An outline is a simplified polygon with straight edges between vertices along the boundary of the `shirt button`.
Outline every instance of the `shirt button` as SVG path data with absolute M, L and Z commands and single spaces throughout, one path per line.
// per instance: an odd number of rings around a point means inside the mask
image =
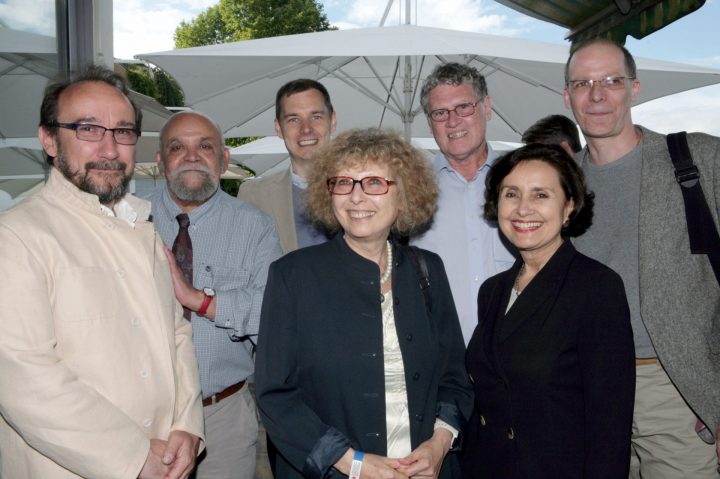
M 150 374 L 148 369 L 142 369 L 140 373 L 140 375 L 142 378 L 146 378 L 149 377 L 149 373 Z
M 416 381 L 418 381 L 420 377 L 420 375 L 417 371 L 413 376 L 413 380 Z
M 423 415 L 421 414 L 417 414 L 416 416 L 415 414 L 415 418 L 418 422 L 422 422 L 423 420 Z
M 134 317 L 131 321 L 131 325 L 134 327 L 138 327 L 140 324 L 140 323 L 139 319 L 135 318 Z
M 107 230 L 112 230 L 114 229 L 114 225 L 111 223 L 109 222 L 104 225 Z
M 475 276 L 474 279 L 475 282 L 478 282 L 479 280 L 479 276 Z
M 117 276 L 120 278 L 124 278 L 125 276 L 125 271 L 122 269 L 120 269 L 116 271 Z
M 152 424 L 152 419 L 145 419 L 143 422 L 143 426 L 146 428 L 150 427 Z
M 411 334 L 407 334 L 405 339 L 409 342 L 411 342 L 413 338 L 413 335 Z

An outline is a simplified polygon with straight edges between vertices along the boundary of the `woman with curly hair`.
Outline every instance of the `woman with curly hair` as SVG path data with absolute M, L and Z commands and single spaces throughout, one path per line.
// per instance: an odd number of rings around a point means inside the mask
M 348 131 L 317 152 L 307 188 L 307 208 L 313 219 L 338 234 L 330 242 L 292 252 L 271 265 L 263 303 L 256 363 L 257 398 L 264 424 L 277 449 L 276 478 L 354 478 L 459 477 L 456 455 L 448 453 L 462 428 L 472 403 L 471 391 L 464 366 L 464 344 L 444 268 L 437 254 L 400 245 L 396 240 L 429 223 L 436 208 L 437 192 L 432 170 L 421 153 L 395 134 L 376 129 Z
M 628 477 L 635 377 L 634 350 L 628 305 L 621 277 L 604 265 L 577 252 L 568 238 L 579 236 L 592 224 L 593 195 L 586 190 L 584 175 L 575 161 L 559 146 L 534 144 L 515 150 L 498 159 L 486 176 L 485 219 L 497 222 L 500 230 L 521 254 L 512 268 L 483 282 L 478 295 L 478 324 L 468 345 L 466 365 L 475 389 L 475 406 L 464 442 L 463 477 L 475 479 L 523 478 L 528 479 L 619 479 Z

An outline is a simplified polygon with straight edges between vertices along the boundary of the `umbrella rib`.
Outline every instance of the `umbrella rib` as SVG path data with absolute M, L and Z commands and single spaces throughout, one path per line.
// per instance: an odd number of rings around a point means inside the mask
M 326 71 L 330 75 L 345 83 L 352 88 L 362 92 L 372 100 L 386 107 L 398 115 L 401 113 L 391 105 L 380 98 L 366 87 L 356 81 L 340 68 L 338 68 L 333 71 L 329 71 L 323 65 L 319 65 L 320 68 Z M 343 75 L 337 75 L 338 72 Z
M 267 103 L 248 115 L 240 121 L 232 125 L 226 129 L 223 133 L 224 134 L 233 129 L 239 127 L 261 115 L 269 109 L 275 106 L 275 102 L 271 101 L 273 102 Z M 315 76 L 315 80 L 320 80 L 331 74 L 330 71 L 322 67 L 321 68 L 321 63 L 316 64 L 320 72 L 325 72 L 323 75 L 319 74 Z M 283 74 L 288 72 L 288 69 L 283 69 Z M 344 63 L 346 64 L 353 60 L 349 60 Z M 277 73 L 273 72 L 274 77 Z M 299 64 L 295 64 L 296 67 Z
M 472 55 L 471 60 L 477 61 L 477 62 L 493 68 L 497 71 L 500 71 L 519 80 L 536 87 L 544 88 L 559 95 L 562 95 L 562 90 L 555 89 L 528 76 L 511 68 L 499 64 L 494 60 L 489 58 L 476 55 Z
M 294 63 L 283 68 L 257 76 L 242 82 L 231 85 L 223 89 L 213 91 L 203 96 L 197 98 L 193 100 L 192 105 L 206 101 L 214 97 L 243 87 L 265 79 L 280 76 L 302 68 L 310 64 L 317 63 L 318 58 L 324 58 L 322 57 L 313 57 L 312 59 Z
M 370 69 L 378 82 L 388 94 L 388 98 L 391 99 L 398 109 L 402 109 L 401 103 L 397 97 L 395 92 L 392 87 L 389 87 L 382 81 L 381 76 L 368 57 L 364 56 L 363 55 L 363 59 Z M 393 80 L 390 85 L 393 85 L 397 76 L 399 57 L 396 61 L 396 66 L 395 70 L 393 74 Z

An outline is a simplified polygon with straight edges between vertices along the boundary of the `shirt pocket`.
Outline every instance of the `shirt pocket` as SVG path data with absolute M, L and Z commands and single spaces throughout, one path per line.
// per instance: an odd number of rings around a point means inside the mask
M 251 277 L 250 271 L 244 269 L 225 266 L 209 265 L 202 265 L 201 269 L 201 273 L 197 287 L 201 289 L 204 287 L 211 287 L 217 291 L 231 291 L 233 290 L 247 288 L 250 283 Z
M 98 320 L 114 317 L 118 314 L 118 301 L 116 291 L 116 282 L 126 274 L 123 270 L 112 271 L 105 268 L 89 266 L 90 267 L 70 267 L 62 270 L 58 273 L 55 285 L 55 301 L 54 308 L 56 317 L 59 321 L 68 322 L 74 322 Z

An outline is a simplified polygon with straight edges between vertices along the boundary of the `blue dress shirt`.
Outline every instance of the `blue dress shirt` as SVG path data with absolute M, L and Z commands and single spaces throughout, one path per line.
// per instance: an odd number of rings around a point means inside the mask
M 216 314 L 214 322 L 192 313 L 193 339 L 198 360 L 203 398 L 207 398 L 247 378 L 254 370 L 252 350 L 259 327 L 260 312 L 269 265 L 282 255 L 274 224 L 271 218 L 256 208 L 219 190 L 203 204 L 189 212 L 190 223 L 189 232 L 193 246 L 193 286 L 198 289 L 210 287 L 216 290 Z M 183 211 L 171 198 L 166 186 L 162 185 L 154 190 L 147 197 L 152 203 L 153 224 L 164 242 L 170 249 L 180 228 L 175 216 Z
M 488 154 L 486 162 L 479 168 L 474 178 L 469 181 L 451 167 L 446 158 L 440 152 L 434 157 L 433 165 L 436 171 L 439 191 L 438 208 L 431 227 L 428 231 L 411 239 L 412 244 L 437 253 L 443 260 L 458 314 L 465 343 L 469 342 L 478 320 L 477 313 L 477 297 L 480 285 L 488 278 L 511 267 L 516 259 L 505 244 L 511 246 L 506 240 L 502 240 L 496 226 L 489 223 L 483 217 L 485 178 L 490 167 L 496 159 L 496 155 L 488 143 Z

